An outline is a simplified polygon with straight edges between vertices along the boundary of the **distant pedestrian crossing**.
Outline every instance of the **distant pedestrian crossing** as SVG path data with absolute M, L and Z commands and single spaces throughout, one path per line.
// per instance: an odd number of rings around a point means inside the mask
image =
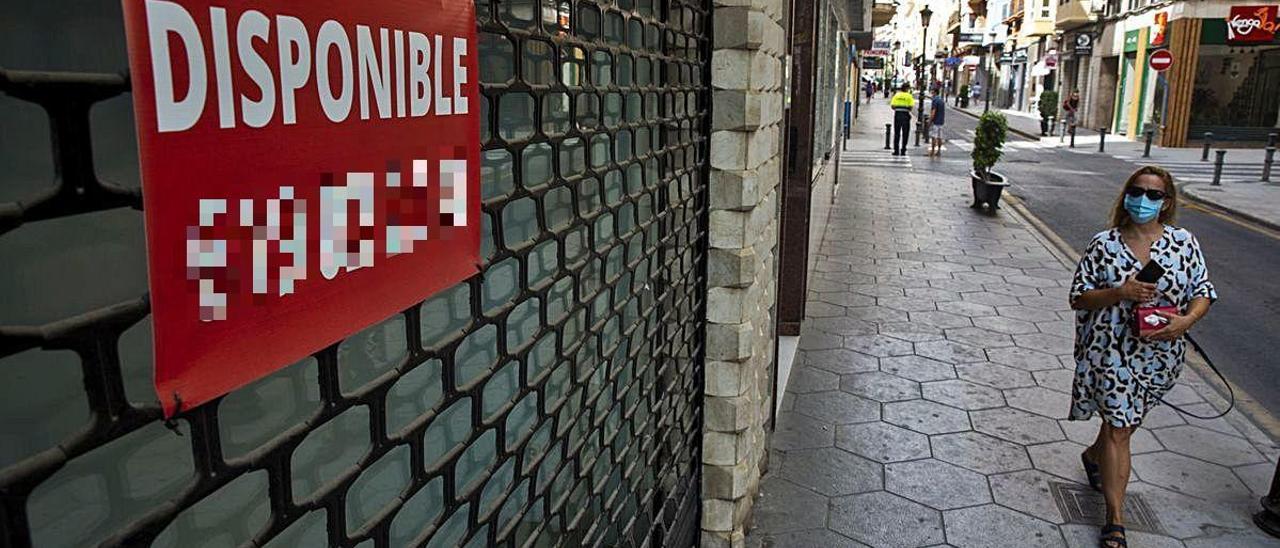
M 884 168 L 912 168 L 912 154 L 923 154 L 924 149 L 922 146 L 919 153 L 913 152 L 903 156 L 893 156 L 891 150 L 879 150 L 875 151 L 863 150 L 854 150 L 842 151 L 840 155 L 840 165 L 845 166 L 879 167 Z
M 1195 161 L 1166 161 L 1147 162 L 1140 158 L 1127 159 L 1137 165 L 1144 165 L 1148 163 L 1153 163 L 1170 171 L 1178 183 L 1211 183 L 1214 175 L 1214 165 L 1212 161 L 1205 162 Z M 1221 182 L 1225 183 L 1244 182 L 1257 182 L 1261 180 L 1262 162 L 1249 163 L 1245 162 L 1235 163 L 1225 162 L 1222 171 Z M 1276 180 L 1277 173 L 1272 180 Z

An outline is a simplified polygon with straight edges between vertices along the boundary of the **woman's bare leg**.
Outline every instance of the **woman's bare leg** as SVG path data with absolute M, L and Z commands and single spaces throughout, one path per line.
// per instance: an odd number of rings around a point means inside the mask
M 1123 503 L 1131 468 L 1130 439 L 1135 427 L 1114 427 L 1104 421 L 1099 434 L 1100 446 L 1095 441 L 1095 446 L 1089 449 L 1094 451 L 1091 457 L 1096 458 L 1102 473 L 1102 489 L 1106 504 L 1106 522 L 1110 524 L 1123 524 Z

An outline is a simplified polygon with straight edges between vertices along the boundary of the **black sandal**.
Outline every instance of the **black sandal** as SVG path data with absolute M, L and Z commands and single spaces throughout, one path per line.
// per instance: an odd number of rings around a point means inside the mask
M 1102 477 L 1100 467 L 1097 463 L 1090 461 L 1087 455 L 1087 450 L 1081 453 L 1081 461 L 1090 485 L 1095 490 L 1102 491 Z
M 1102 528 L 1099 547 L 1104 548 L 1127 548 L 1127 542 L 1125 536 L 1125 527 L 1115 524 L 1108 524 Z M 1112 536 L 1116 534 L 1118 532 L 1118 536 Z

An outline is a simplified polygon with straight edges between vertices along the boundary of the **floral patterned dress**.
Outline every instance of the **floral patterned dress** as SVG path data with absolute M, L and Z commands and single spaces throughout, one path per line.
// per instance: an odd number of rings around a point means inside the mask
M 1074 354 L 1076 364 L 1070 420 L 1088 420 L 1096 412 L 1114 427 L 1128 427 L 1140 425 L 1144 416 L 1174 384 L 1184 364 L 1186 341 L 1151 341 L 1138 338 L 1132 326 L 1135 303 L 1124 301 L 1098 310 L 1077 312 Z M 1184 313 L 1195 298 L 1217 299 L 1216 291 L 1208 277 L 1208 272 L 1199 243 L 1188 230 L 1165 225 L 1162 236 L 1152 245 L 1150 256 L 1166 270 L 1157 285 L 1158 298 L 1155 305 L 1176 306 Z M 1112 229 L 1095 235 L 1078 264 L 1070 291 L 1072 301 L 1088 290 L 1117 287 L 1140 271 L 1143 265 L 1123 241 L 1119 229 Z

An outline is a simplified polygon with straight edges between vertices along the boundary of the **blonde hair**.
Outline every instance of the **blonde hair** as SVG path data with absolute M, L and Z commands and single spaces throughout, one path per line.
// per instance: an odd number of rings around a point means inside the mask
M 1135 184 L 1139 177 L 1146 175 L 1156 176 L 1164 183 L 1166 196 L 1164 204 L 1158 218 L 1160 224 L 1171 224 L 1176 220 L 1178 205 L 1178 191 L 1171 174 L 1165 169 L 1152 165 L 1148 165 L 1139 168 L 1130 175 L 1123 186 L 1120 194 L 1113 207 L 1111 218 L 1111 226 L 1116 229 L 1132 225 L 1132 219 L 1124 207 L 1125 191 Z

